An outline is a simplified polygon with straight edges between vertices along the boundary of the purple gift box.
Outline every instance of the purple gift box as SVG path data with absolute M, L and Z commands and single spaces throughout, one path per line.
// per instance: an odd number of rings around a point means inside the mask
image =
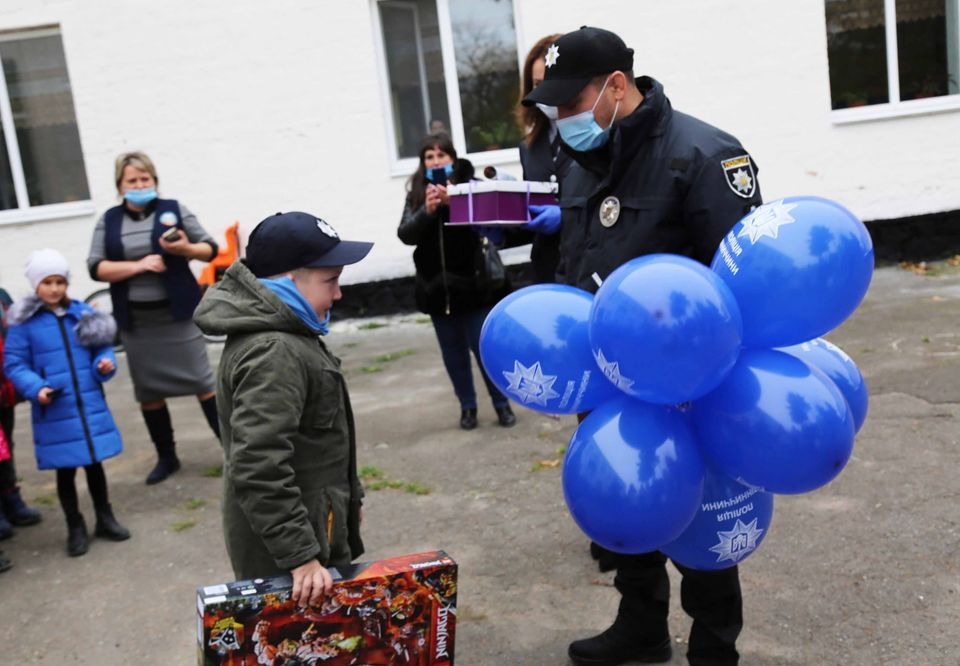
M 523 224 L 529 221 L 528 206 L 557 204 L 557 184 L 553 182 L 486 180 L 448 186 L 450 216 L 448 224 L 511 225 Z

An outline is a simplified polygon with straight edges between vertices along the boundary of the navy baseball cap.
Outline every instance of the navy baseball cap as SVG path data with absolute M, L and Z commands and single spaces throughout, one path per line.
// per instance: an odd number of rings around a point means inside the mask
M 612 32 L 599 28 L 583 26 L 579 30 L 565 34 L 548 48 L 545 58 L 545 72 L 543 81 L 524 97 L 522 102 L 526 107 L 539 103 L 550 106 L 562 106 L 572 102 L 588 83 L 596 77 L 616 71 L 633 71 L 633 49 L 628 48 L 620 37 Z
M 246 250 L 245 264 L 258 277 L 270 277 L 300 268 L 312 268 L 344 266 L 358 262 L 369 253 L 374 243 L 341 240 L 332 226 L 320 218 L 304 212 L 277 213 L 260 222 L 250 234 Z

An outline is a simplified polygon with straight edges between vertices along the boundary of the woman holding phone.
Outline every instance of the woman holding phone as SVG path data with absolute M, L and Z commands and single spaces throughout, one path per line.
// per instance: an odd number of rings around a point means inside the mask
M 449 216 L 447 183 L 465 182 L 472 177 L 473 168 L 469 161 L 458 158 L 450 137 L 445 133 L 427 134 L 420 146 L 418 167 L 407 183 L 407 197 L 397 234 L 403 243 L 416 246 L 413 256 L 416 271 L 415 298 L 418 309 L 431 317 L 445 366 L 461 406 L 460 427 L 468 431 L 477 427 L 477 397 L 472 374 L 471 351 L 482 369 L 479 348 L 480 330 L 492 306 L 510 291 L 508 284 L 492 292 L 477 282 L 477 261 L 481 240 L 477 232 L 468 225 L 446 226 Z M 484 372 L 483 377 L 500 425 L 506 428 L 514 425 L 516 420 L 505 395 L 492 383 Z
M 109 283 L 114 315 L 126 353 L 134 388 L 148 431 L 157 451 L 158 461 L 145 480 L 147 484 L 158 484 L 180 468 L 166 398 L 185 395 L 196 395 L 209 425 L 219 439 L 219 428 L 213 376 L 204 339 L 192 320 L 193 312 L 200 299 L 200 288 L 189 266 L 189 260 L 208 261 L 217 255 L 218 246 L 187 207 L 175 200 L 158 198 L 157 189 L 159 179 L 153 162 L 142 151 L 120 154 L 115 163 L 115 184 L 123 202 L 106 211 L 96 224 L 87 263 L 91 278 Z

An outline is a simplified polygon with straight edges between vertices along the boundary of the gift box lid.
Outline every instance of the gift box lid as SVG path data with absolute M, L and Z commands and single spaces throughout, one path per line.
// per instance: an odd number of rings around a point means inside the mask
M 447 193 L 451 196 L 488 193 L 496 192 L 517 193 L 555 194 L 558 190 L 557 182 L 525 181 L 497 180 L 483 180 L 447 186 Z

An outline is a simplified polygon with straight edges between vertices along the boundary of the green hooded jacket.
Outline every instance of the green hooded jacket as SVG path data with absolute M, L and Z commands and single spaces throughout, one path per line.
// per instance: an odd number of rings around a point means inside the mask
M 260 282 L 242 262 L 233 263 L 221 280 L 206 292 L 193 317 L 203 332 L 227 336 L 218 370 L 217 399 L 225 459 L 224 469 L 223 524 L 227 549 L 237 580 L 284 574 L 316 557 L 325 566 L 343 565 L 362 553 L 359 531 L 360 484 L 356 472 L 355 428 L 347 389 L 340 370 L 340 362 L 290 308 Z

